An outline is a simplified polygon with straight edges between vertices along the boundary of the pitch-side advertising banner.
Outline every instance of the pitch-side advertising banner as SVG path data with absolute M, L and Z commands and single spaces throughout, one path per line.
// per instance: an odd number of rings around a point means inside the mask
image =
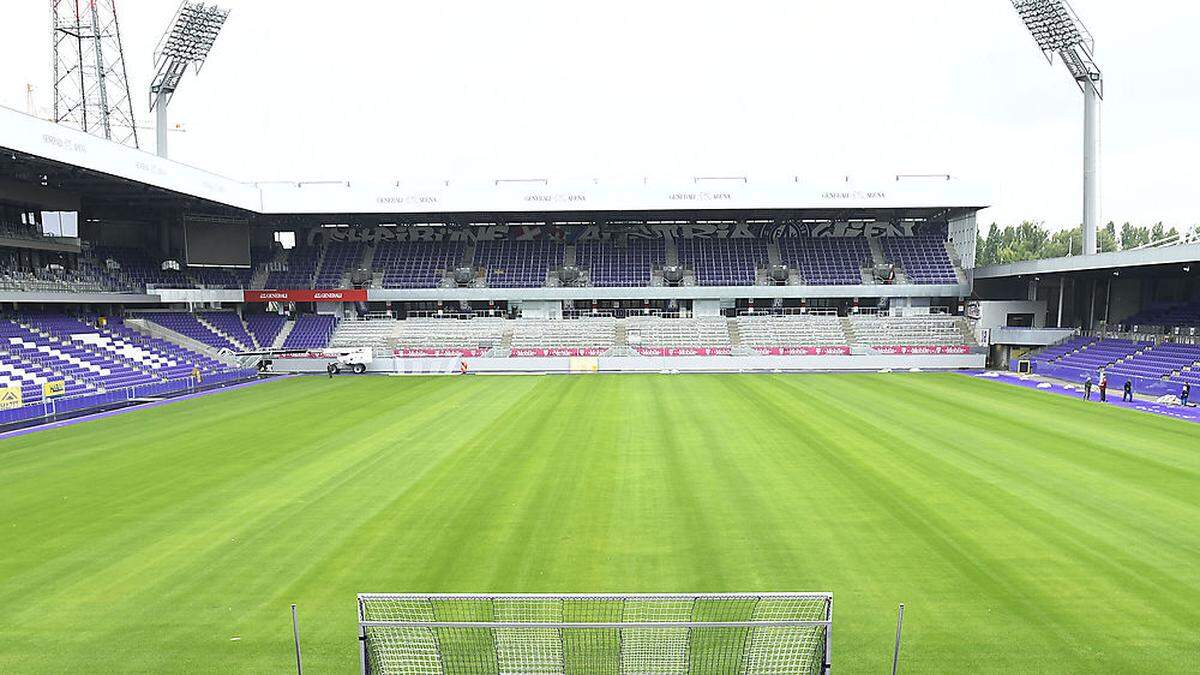
M 849 346 L 801 346 L 799 347 L 789 347 L 759 348 L 755 350 L 765 355 L 780 356 L 814 356 L 837 355 L 851 355 L 851 350 Z
M 970 353 L 970 347 L 966 345 L 917 345 L 915 346 L 876 346 L 871 348 L 878 353 L 893 355 L 961 355 Z
M 0 410 L 8 410 L 21 408 L 23 404 L 23 397 L 22 390 L 19 386 L 15 387 L 8 387 L 0 388 Z
M 250 303 L 267 302 L 363 302 L 367 301 L 367 291 L 363 289 L 337 290 L 314 290 L 301 289 L 297 290 L 270 290 L 260 291 L 248 290 L 244 291 L 244 302 Z

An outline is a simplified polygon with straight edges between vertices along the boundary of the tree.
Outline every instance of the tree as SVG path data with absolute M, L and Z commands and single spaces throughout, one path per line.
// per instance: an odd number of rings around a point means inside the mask
M 1104 228 L 1098 231 L 1097 242 L 1098 252 L 1113 252 L 1119 250 L 1119 244 L 1117 238 L 1115 223 L 1110 220 Z

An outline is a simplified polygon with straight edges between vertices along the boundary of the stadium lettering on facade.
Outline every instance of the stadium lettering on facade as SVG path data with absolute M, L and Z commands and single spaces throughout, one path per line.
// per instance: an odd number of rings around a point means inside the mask
M 43 134 L 43 141 L 48 144 L 61 149 L 78 153 L 87 153 L 87 148 L 85 144 L 73 142 L 67 139 L 47 134 Z
M 710 192 L 691 192 L 687 193 L 671 193 L 668 198 L 674 201 L 721 201 L 732 200 L 732 194 L 722 192 L 718 193 Z
M 825 192 L 820 196 L 825 199 L 849 200 L 853 199 L 857 200 L 872 199 L 886 199 L 886 193 L 880 191 L 874 192 L 852 191 L 840 191 L 836 192 Z
M 410 205 L 415 204 L 424 205 L 435 204 L 439 203 L 439 197 L 431 195 L 413 195 L 409 196 L 381 196 L 376 199 L 377 203 L 388 205 Z
M 539 194 L 530 194 L 525 196 L 524 201 L 534 203 L 578 203 L 587 201 L 586 195 L 582 194 L 559 194 L 555 195 Z
M 574 226 L 540 225 L 497 225 L 469 226 L 328 227 L 310 229 L 306 240 L 309 246 L 334 242 L 351 242 L 373 244 L 380 242 L 450 242 L 525 241 L 548 240 L 568 243 L 609 240 L 613 234 L 596 225 Z M 812 237 L 910 237 L 915 235 L 919 224 L 908 222 L 861 221 L 857 222 L 835 221 L 820 223 L 751 223 L 732 221 L 708 223 L 653 223 L 627 226 L 626 235 L 632 239 L 777 239 Z

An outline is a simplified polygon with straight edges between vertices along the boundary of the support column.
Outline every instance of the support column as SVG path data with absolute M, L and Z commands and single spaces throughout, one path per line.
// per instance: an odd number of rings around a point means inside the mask
M 1085 119 L 1084 124 L 1083 172 L 1083 255 L 1091 255 L 1097 253 L 1097 232 L 1101 216 L 1099 199 L 1100 185 L 1099 163 L 1100 151 L 1100 95 L 1097 89 L 1097 83 L 1085 78 L 1081 82 L 1084 92 Z
M 168 93 L 161 91 L 156 96 L 156 101 L 155 105 L 156 113 L 156 154 L 163 158 L 168 158 L 168 128 L 167 101 Z
M 1066 276 L 1060 277 L 1058 300 L 1056 328 L 1062 328 L 1064 292 L 1066 281 Z

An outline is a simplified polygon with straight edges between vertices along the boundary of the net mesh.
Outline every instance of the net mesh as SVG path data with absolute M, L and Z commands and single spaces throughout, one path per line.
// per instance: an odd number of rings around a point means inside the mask
M 363 595 L 359 600 L 365 642 L 364 665 L 369 673 L 414 675 L 582 673 L 604 675 L 635 674 L 740 673 L 769 675 L 823 673 L 832 599 L 823 594 L 611 596 L 459 596 Z M 817 625 L 778 625 L 790 621 L 825 622 Z M 556 624 L 525 627 L 505 624 Z M 728 626 L 710 625 L 731 622 L 748 625 Z M 404 625 L 378 625 L 373 622 L 399 623 Z M 634 624 L 628 628 L 609 624 Z

